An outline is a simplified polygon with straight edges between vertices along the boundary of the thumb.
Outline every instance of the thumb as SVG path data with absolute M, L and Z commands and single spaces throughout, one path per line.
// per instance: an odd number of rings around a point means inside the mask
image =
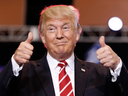
M 101 47 L 104 47 L 106 45 L 105 42 L 105 37 L 103 36 L 101 36 L 99 40 L 99 43 Z
M 33 33 L 31 32 L 29 32 L 27 39 L 26 38 L 25 42 L 30 43 L 32 42 L 33 38 Z

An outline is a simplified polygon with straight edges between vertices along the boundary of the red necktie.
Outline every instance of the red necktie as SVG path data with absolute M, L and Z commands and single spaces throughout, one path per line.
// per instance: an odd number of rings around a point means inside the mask
M 68 65 L 66 61 L 62 61 L 57 65 L 61 67 L 60 71 L 59 72 L 59 82 L 60 92 L 60 96 L 74 96 L 73 91 L 73 90 L 70 78 L 69 77 L 65 70 L 65 66 L 67 66 Z

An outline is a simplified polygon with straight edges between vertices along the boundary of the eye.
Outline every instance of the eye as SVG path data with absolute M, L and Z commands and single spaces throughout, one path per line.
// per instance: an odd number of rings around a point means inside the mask
M 65 29 L 65 30 L 69 28 L 67 27 L 62 28 Z
M 70 27 L 68 25 L 64 25 L 66 26 L 63 26 L 62 30 L 65 31 L 71 30 L 70 29 Z
M 48 32 L 55 32 L 56 30 L 56 28 L 52 26 L 49 26 L 47 29 Z

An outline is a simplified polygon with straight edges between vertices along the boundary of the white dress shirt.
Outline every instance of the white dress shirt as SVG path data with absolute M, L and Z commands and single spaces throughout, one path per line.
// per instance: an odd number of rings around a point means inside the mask
M 55 96 L 60 96 L 59 93 L 60 92 L 59 89 L 59 82 L 58 84 L 59 80 L 59 74 L 60 66 L 59 68 L 58 63 L 61 63 L 55 59 L 53 57 L 52 58 L 48 52 L 47 56 L 48 64 L 49 65 L 52 77 L 54 89 L 55 91 Z M 66 60 L 65 60 L 68 64 L 65 69 L 70 78 L 72 85 L 73 89 L 74 95 L 75 96 L 75 91 L 74 90 L 75 90 L 74 86 L 75 88 L 74 83 L 74 65 L 75 67 L 74 62 L 74 53 L 73 53 L 70 58 L 69 58 Z
M 110 71 L 110 72 L 112 76 L 112 82 L 115 82 L 116 81 L 118 76 L 119 76 L 121 71 L 122 65 L 123 64 L 121 59 L 120 58 L 120 62 L 117 67 L 114 71 L 110 68 L 109 67 Z

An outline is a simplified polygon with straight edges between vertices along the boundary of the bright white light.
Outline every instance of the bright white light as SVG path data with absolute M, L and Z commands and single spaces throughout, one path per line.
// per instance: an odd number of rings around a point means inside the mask
M 119 30 L 123 27 L 123 23 L 121 19 L 118 17 L 113 17 L 109 19 L 108 24 L 109 28 L 114 31 L 118 31 Z

